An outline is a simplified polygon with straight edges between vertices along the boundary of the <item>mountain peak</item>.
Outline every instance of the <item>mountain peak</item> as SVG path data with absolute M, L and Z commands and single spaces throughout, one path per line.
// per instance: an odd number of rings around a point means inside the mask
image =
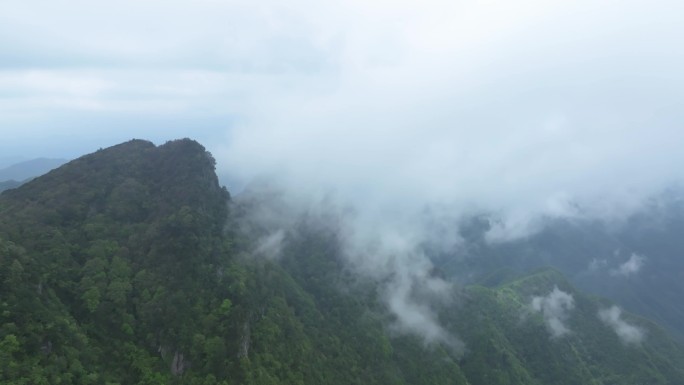
M 226 190 L 221 188 L 214 170 L 215 162 L 212 156 L 202 145 L 191 139 L 173 140 L 157 147 L 150 141 L 135 139 L 78 158 L 13 190 L 6 191 L 1 195 L 8 210 L 19 209 L 27 205 L 46 212 L 57 213 L 53 220 L 81 221 L 88 217 L 111 209 L 111 203 L 115 201 L 118 208 L 124 205 L 141 206 L 135 210 L 138 219 L 148 215 L 167 215 L 175 207 L 190 206 L 202 211 L 209 211 L 208 207 L 222 207 L 229 197 Z M 141 201 L 150 201 L 142 207 Z

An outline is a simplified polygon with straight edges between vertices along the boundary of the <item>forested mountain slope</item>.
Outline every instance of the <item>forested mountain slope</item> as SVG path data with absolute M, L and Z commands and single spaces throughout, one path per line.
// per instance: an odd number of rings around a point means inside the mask
M 462 254 L 466 257 L 457 258 L 451 255 L 437 257 L 435 262 L 451 274 L 462 277 L 466 271 L 475 282 L 503 269 L 509 269 L 516 274 L 522 274 L 546 265 L 559 270 L 579 288 L 614 300 L 629 310 L 646 316 L 669 329 L 680 341 L 684 341 L 684 308 L 680 305 L 684 290 L 684 191 L 680 188 L 673 188 L 651 198 L 640 210 L 621 221 L 592 220 L 579 218 L 548 220 L 540 231 L 528 237 L 499 243 L 489 243 L 484 238 L 490 226 L 488 217 L 475 218 L 461 228 L 464 238 Z
M 545 270 L 521 277 L 490 278 L 488 286 L 452 287 L 443 302 L 430 304 L 455 341 L 425 342 L 421 337 L 392 329 L 393 320 L 375 282 L 355 276 L 347 268 L 334 227 L 320 226 L 319 219 L 301 218 L 292 222 L 296 228 L 283 234 L 282 253 L 276 260 L 255 253 L 259 229 L 245 225 L 248 217 L 268 196 L 255 195 L 229 205 L 231 195 L 217 183 L 212 156 L 198 143 L 185 139 L 160 145 L 135 140 L 81 157 L 0 197 L 0 382 L 10 384 L 170 384 L 502 384 L 680 384 L 684 382 L 684 356 L 682 348 L 651 322 L 616 310 L 610 303 L 575 291 L 556 271 Z

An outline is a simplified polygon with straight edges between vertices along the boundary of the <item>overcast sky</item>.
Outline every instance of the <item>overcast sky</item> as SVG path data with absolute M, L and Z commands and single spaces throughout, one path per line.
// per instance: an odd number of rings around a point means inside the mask
M 575 198 L 586 197 L 623 204 L 682 177 L 684 154 L 684 22 L 684 5 L 681 1 L 591 0 L 557 1 L 527 0 L 316 1 L 124 0 L 113 2 L 49 0 L 1 0 L 0 6 L 0 157 L 23 156 L 73 157 L 135 137 L 161 142 L 187 136 L 201 141 L 218 158 L 220 171 L 244 182 L 259 173 L 278 173 L 296 185 L 332 188 L 349 195 L 361 194 L 371 202 L 435 202 L 510 210 L 511 219 L 528 210 L 566 214 Z

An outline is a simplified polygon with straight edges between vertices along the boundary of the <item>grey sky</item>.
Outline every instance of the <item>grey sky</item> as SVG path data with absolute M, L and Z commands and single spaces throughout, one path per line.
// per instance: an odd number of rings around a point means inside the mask
M 259 173 L 285 174 L 293 183 L 330 187 L 347 194 L 360 193 L 369 200 L 429 202 L 507 210 L 512 222 L 527 223 L 529 211 L 567 214 L 577 196 L 608 201 L 601 209 L 612 210 L 681 176 L 684 110 L 684 53 L 681 47 L 683 4 L 675 1 L 456 1 L 258 1 L 121 1 L 115 2 L 13 0 L 0 2 L 0 126 L 2 155 L 72 157 L 137 136 L 159 142 L 188 135 L 201 141 L 217 156 L 220 168 L 245 181 Z

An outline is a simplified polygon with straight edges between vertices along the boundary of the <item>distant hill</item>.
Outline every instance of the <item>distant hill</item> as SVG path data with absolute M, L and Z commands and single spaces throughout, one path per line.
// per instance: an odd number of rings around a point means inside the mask
M 20 162 L 26 160 L 26 158 L 21 156 L 0 156 L 0 169 L 5 168 L 12 165 Z
M 18 181 L 22 181 L 44 174 L 49 171 L 62 165 L 68 161 L 64 159 L 36 158 L 36 159 L 28 160 L 13 164 L 4 168 L 0 169 L 0 181 L 7 181 L 11 180 Z
M 460 229 L 464 238 L 463 247 L 472 258 L 457 258 L 452 255 L 435 256 L 435 262 L 451 275 L 462 277 L 464 271 L 471 275 L 471 282 L 488 282 L 502 275 L 524 274 L 543 266 L 552 267 L 562 272 L 576 286 L 586 291 L 609 298 L 631 311 L 648 317 L 669 329 L 680 341 L 684 341 L 684 309 L 680 304 L 684 294 L 684 198 L 684 191 L 680 189 L 671 189 L 647 202 L 641 209 L 621 223 L 607 223 L 600 220 L 587 220 L 579 219 L 547 221 L 541 231 L 528 237 L 511 241 L 491 244 L 485 241 L 484 236 L 489 227 L 487 218 L 476 218 Z
M 12 180 L 8 180 L 10 181 L 1 181 L 0 184 L 0 192 L 10 189 L 18 187 L 23 183 L 18 181 Z

